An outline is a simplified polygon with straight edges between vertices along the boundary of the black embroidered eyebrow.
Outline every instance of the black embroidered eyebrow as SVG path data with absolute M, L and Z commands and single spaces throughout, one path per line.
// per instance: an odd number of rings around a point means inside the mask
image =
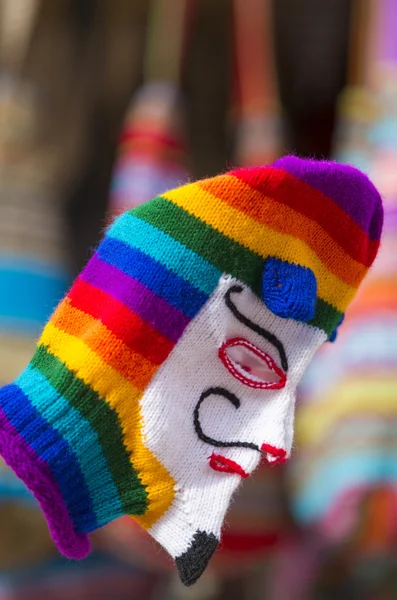
M 239 293 L 243 292 L 243 287 L 238 285 L 234 285 L 227 290 L 224 297 L 225 303 L 236 319 L 268 341 L 276 348 L 279 354 L 282 367 L 286 373 L 288 370 L 288 361 L 284 347 L 281 341 L 277 337 L 277 336 L 256 324 L 240 312 L 230 297 L 232 293 Z
M 235 409 L 239 408 L 241 404 L 240 400 L 235 395 L 224 388 L 220 387 L 210 387 L 202 393 L 194 411 L 194 427 L 199 439 L 206 443 L 216 447 L 240 447 L 252 449 L 264 454 L 260 448 L 255 444 L 250 442 L 232 441 L 220 441 L 210 437 L 205 434 L 201 426 L 199 412 L 202 404 L 210 395 L 215 395 L 223 397 L 233 405 Z

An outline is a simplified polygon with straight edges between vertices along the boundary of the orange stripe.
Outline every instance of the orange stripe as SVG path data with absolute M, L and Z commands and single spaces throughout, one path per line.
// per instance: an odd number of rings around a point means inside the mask
M 241 180 L 229 175 L 197 182 L 201 188 L 225 202 L 234 208 L 240 210 L 259 222 L 277 231 L 297 238 L 305 242 L 318 256 L 327 268 L 337 276 L 351 286 L 357 287 L 367 272 L 367 267 L 353 259 L 317 222 L 289 207 L 269 197 L 249 186 Z M 234 193 L 229 193 L 232 188 Z
M 349 308 L 348 314 L 352 316 L 364 310 L 377 310 L 381 307 L 389 307 L 390 310 L 397 310 L 397 281 L 393 278 L 379 278 L 371 280 L 368 280 L 361 289 Z
M 104 361 L 138 389 L 142 390 L 147 386 L 157 367 L 139 354 L 132 351 L 104 325 L 100 321 L 72 306 L 67 297 L 58 307 L 51 320 L 52 325 L 75 337 L 80 339 Z
M 388 293 L 391 297 L 395 297 L 397 294 L 397 278 L 394 276 L 380 276 L 376 274 L 376 270 L 374 270 L 373 275 L 369 277 L 365 283 L 359 296 L 358 297 L 364 296 L 368 293 L 373 293 L 378 292 L 386 294 Z
M 159 365 L 166 359 L 174 346 L 173 343 L 121 302 L 104 291 L 90 284 L 79 277 L 67 295 L 72 306 L 100 321 L 133 352 L 142 356 L 154 364 Z
M 268 166 L 264 171 L 263 167 L 239 169 L 229 173 L 264 195 L 272 197 L 284 205 L 288 206 L 316 222 L 335 239 L 338 244 L 354 259 L 368 267 L 372 264 L 379 247 L 379 240 L 370 240 L 367 234 L 341 206 L 318 190 L 283 170 Z
M 349 319 L 344 326 L 344 328 L 354 319 L 361 319 L 365 317 L 373 317 L 374 315 L 379 316 L 383 314 L 388 315 L 394 314 L 395 316 L 397 313 L 397 299 L 389 299 L 379 299 L 361 303 L 353 309 L 347 313 Z

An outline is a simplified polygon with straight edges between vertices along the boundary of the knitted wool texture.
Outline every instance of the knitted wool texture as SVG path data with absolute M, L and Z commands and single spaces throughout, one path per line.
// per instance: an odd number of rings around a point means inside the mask
M 274 463 L 286 460 L 292 445 L 295 388 L 315 351 L 333 332 L 377 252 L 383 217 L 380 196 L 365 176 L 351 167 L 287 157 L 268 167 L 242 169 L 175 189 L 119 217 L 46 326 L 32 361 L 15 382 L 0 389 L 0 449 L 4 458 L 36 496 L 45 513 L 55 542 L 64 554 L 78 559 L 89 551 L 88 533 L 123 514 L 133 515 L 174 557 L 182 580 L 189 585 L 199 578 L 217 545 L 225 512 L 239 481 L 250 474 L 263 457 Z

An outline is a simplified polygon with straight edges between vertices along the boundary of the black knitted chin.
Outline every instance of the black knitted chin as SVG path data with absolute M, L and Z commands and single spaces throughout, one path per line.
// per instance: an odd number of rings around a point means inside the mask
M 193 585 L 197 581 L 204 571 L 207 566 L 209 561 L 216 549 L 219 541 L 213 533 L 207 533 L 203 531 L 197 531 L 194 535 L 190 546 L 183 554 L 175 558 L 175 563 L 182 583 L 187 586 Z

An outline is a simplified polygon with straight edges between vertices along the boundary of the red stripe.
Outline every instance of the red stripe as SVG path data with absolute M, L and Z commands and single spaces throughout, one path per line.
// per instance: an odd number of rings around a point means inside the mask
M 245 534 L 237 532 L 235 533 L 224 531 L 221 537 L 221 548 L 224 551 L 228 551 L 241 552 L 262 550 L 274 546 L 280 539 L 280 532 L 269 532 L 261 534 Z
M 173 347 L 173 343 L 148 324 L 138 315 L 130 310 L 122 303 L 105 292 L 78 278 L 67 296 L 73 306 L 99 320 L 116 336 L 121 340 L 133 351 L 150 360 L 153 364 L 160 365 L 168 356 Z
M 336 203 L 319 191 L 281 169 L 267 167 L 265 177 L 263 167 L 238 169 L 229 173 L 254 189 L 293 209 L 318 223 L 352 258 L 368 267 L 372 264 L 379 246 L 379 241 L 370 239 L 357 223 L 339 207 Z
M 185 149 L 185 146 L 181 140 L 161 134 L 157 132 L 151 132 L 147 130 L 134 128 L 130 128 L 122 132 L 121 138 L 119 143 L 122 145 L 126 143 L 134 142 L 139 139 L 147 140 L 151 140 L 156 142 L 161 145 L 176 149 L 181 150 Z

